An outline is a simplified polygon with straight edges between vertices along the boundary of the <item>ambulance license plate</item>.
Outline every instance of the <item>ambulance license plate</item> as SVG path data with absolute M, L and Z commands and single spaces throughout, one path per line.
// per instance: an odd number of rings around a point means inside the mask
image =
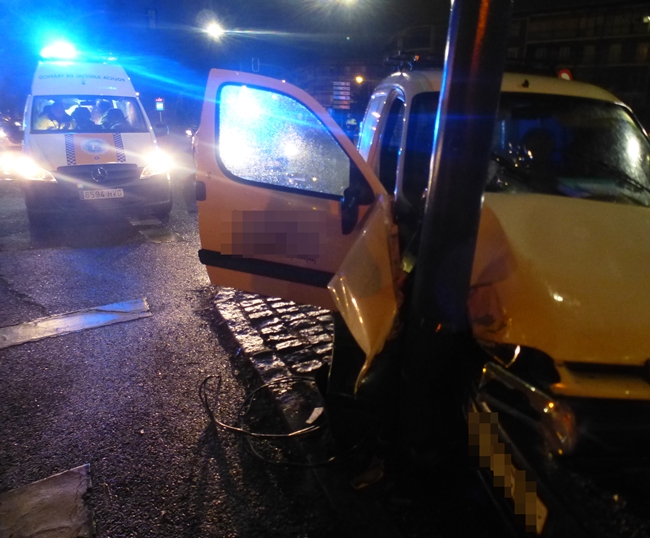
M 101 199 L 120 198 L 124 198 L 124 193 L 123 189 L 119 188 L 117 189 L 103 189 L 87 190 L 83 190 L 79 192 L 80 198 L 83 200 L 94 200 Z

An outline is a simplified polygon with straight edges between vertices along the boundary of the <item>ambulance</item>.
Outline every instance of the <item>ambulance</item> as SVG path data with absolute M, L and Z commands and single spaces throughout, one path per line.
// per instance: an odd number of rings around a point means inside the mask
M 158 147 L 155 133 L 128 75 L 121 66 L 110 63 L 95 63 L 71 61 L 41 61 L 37 67 L 25 108 L 23 154 L 18 172 L 22 180 L 28 217 L 32 224 L 41 224 L 57 214 L 82 213 L 125 214 L 134 215 L 149 214 L 163 219 L 171 212 L 172 203 L 168 160 Z

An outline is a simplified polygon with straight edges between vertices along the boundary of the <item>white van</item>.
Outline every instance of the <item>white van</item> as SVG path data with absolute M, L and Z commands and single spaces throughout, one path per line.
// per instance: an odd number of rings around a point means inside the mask
M 168 161 L 159 150 L 153 128 L 124 69 L 114 64 L 61 61 L 39 62 L 34 76 L 31 94 L 27 98 L 24 117 L 23 159 L 18 171 L 23 179 L 26 206 L 30 222 L 39 223 L 56 213 L 85 212 L 152 214 L 160 218 L 169 215 L 172 204 Z
M 588 538 L 620 536 L 624 527 L 648 537 L 648 458 L 650 443 L 650 140 L 630 109 L 605 90 L 579 82 L 514 73 L 504 73 L 494 130 L 466 311 L 473 332 L 462 354 L 453 357 L 432 343 L 430 361 L 408 368 L 404 350 L 414 274 L 418 271 L 417 253 L 425 206 L 422 198 L 431 176 L 433 142 L 443 78 L 441 70 L 403 70 L 388 77 L 373 91 L 361 128 L 358 150 L 324 109 L 305 92 L 285 82 L 247 73 L 212 69 L 208 79 L 200 128 L 195 137 L 200 258 L 213 284 L 338 310 L 360 348 L 351 352 L 349 336 L 335 328 L 333 357 L 326 391 L 329 416 L 369 417 L 365 426 L 391 422 L 380 415 L 389 407 L 407 409 L 420 428 L 428 428 L 432 443 L 451 438 L 454 417 L 467 417 L 469 450 L 506 521 L 522 521 L 527 536 Z M 443 404 L 432 396 L 455 382 L 443 362 L 452 359 L 465 363 L 468 401 Z M 462 269 L 459 253 L 470 247 L 464 238 L 446 252 L 438 269 L 452 281 Z M 431 308 L 452 309 L 447 288 L 440 287 Z M 452 152 L 442 158 L 453 159 L 457 181 L 469 170 Z M 420 390 L 428 404 L 414 408 L 410 395 Z M 423 457 L 418 465 L 431 469 L 439 454 Z M 410 427 L 396 409 L 400 435 Z M 405 448 L 407 435 L 388 441 Z M 503 536 L 525 536 L 514 528 Z M 452 211 L 466 210 L 454 199 Z

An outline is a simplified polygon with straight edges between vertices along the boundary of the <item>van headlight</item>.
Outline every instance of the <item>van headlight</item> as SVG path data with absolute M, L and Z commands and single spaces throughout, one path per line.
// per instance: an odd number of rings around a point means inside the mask
M 54 182 L 56 181 L 53 175 L 48 171 L 40 167 L 30 158 L 25 156 L 21 156 L 14 162 L 14 170 L 18 176 L 24 179 L 35 181 L 43 181 Z
M 16 167 L 16 159 L 13 153 L 8 151 L 6 152 L 0 152 L 0 172 L 2 175 L 7 176 L 13 173 Z
M 495 410 L 501 413 L 508 414 L 525 424 L 533 426 L 540 434 L 549 453 L 553 455 L 568 455 L 575 450 L 578 440 L 578 431 L 575 415 L 571 407 L 551 394 L 529 382 L 505 367 L 489 361 L 484 366 L 479 385 L 478 396 Z M 504 391 L 494 387 L 493 381 L 510 390 Z
M 167 155 L 159 150 L 150 155 L 147 160 L 147 164 L 144 168 L 141 174 L 140 178 L 148 178 L 156 175 L 167 174 L 169 171 L 171 165 L 171 161 Z

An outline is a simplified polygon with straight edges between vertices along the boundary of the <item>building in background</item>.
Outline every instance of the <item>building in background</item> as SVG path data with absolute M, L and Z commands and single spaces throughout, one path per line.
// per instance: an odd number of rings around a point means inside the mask
M 594 83 L 607 89 L 632 107 L 646 125 L 650 125 L 650 3 L 628 3 L 619 1 L 604 5 L 544 12 L 539 10 L 532 12 L 516 14 L 511 23 L 508 60 L 520 61 L 556 71 L 563 69 L 569 70 L 573 78 Z
M 650 3 L 635 1 L 613 1 L 609 0 L 578 4 L 551 2 L 516 5 L 509 29 L 508 69 L 553 74 L 563 73 L 571 78 L 592 83 L 607 89 L 633 108 L 643 123 L 650 128 Z M 442 20 L 437 23 L 415 27 L 399 33 L 391 42 L 391 50 L 428 56 L 442 65 L 448 21 Z

